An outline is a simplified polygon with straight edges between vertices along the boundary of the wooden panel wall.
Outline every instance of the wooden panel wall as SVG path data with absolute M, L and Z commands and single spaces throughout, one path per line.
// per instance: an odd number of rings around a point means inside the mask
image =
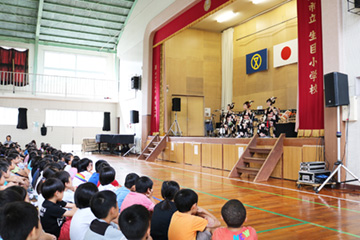
M 248 100 L 255 100 L 253 107 L 261 106 L 266 107 L 265 102 L 267 98 L 274 96 L 278 97 L 276 106 L 282 109 L 286 109 L 291 108 L 296 109 L 297 93 L 297 87 L 298 73 L 297 64 L 293 64 L 274 69 L 273 66 L 273 46 L 297 38 L 296 1 L 292 1 L 270 12 L 255 18 L 245 23 L 234 28 L 234 61 L 233 100 L 235 103 L 235 110 L 242 110 L 242 103 Z M 249 75 L 246 74 L 246 56 L 245 55 L 268 47 L 268 62 L 269 70 L 260 72 Z M 287 22 L 271 28 L 270 27 L 290 19 L 293 19 Z M 258 32 L 258 31 L 269 28 L 269 29 L 264 31 Z M 237 41 L 240 37 L 242 39 Z
M 201 144 L 187 143 L 185 143 L 185 158 L 184 160 L 186 164 L 189 164 L 197 166 L 201 166 L 201 161 L 202 157 L 201 155 L 202 151 L 201 148 Z
M 171 105 L 171 100 L 173 95 L 193 96 L 204 96 L 204 108 L 211 108 L 212 111 L 220 108 L 221 103 L 221 34 L 191 29 L 187 29 L 164 43 L 164 78 L 167 90 L 166 97 L 166 108 L 165 112 L 166 116 L 166 128 L 170 127 Z

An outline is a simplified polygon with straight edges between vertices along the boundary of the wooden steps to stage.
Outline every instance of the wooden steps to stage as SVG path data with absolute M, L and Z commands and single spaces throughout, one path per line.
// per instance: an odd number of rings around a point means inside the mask
M 149 161 L 153 162 L 162 151 L 166 148 L 166 144 L 168 136 L 167 134 L 162 138 L 161 139 L 159 135 L 156 135 L 144 149 L 140 155 L 139 154 L 138 160 L 142 160 Z
M 242 173 L 243 174 L 255 175 L 254 182 L 267 181 L 283 154 L 283 145 L 285 137 L 285 134 L 281 134 L 272 147 L 264 146 L 259 143 L 257 134 L 253 137 L 242 155 L 233 168 L 229 175 L 230 178 L 240 177 Z

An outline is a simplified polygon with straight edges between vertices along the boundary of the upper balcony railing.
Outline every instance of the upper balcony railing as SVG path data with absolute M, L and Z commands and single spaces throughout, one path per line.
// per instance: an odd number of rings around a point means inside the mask
M 90 99 L 96 100 L 107 99 L 118 100 L 118 82 L 113 80 L 91 79 L 60 76 L 44 75 L 38 74 L 20 73 L 0 71 L 0 94 L 15 94 L 30 95 L 48 97 L 73 98 Z

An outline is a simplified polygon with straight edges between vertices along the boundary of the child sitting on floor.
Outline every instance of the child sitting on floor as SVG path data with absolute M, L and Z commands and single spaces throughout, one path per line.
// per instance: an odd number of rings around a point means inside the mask
M 0 218 L 0 234 L 3 240 L 20 240 L 24 239 L 29 240 L 36 240 L 40 239 L 45 240 L 50 240 L 56 239 L 55 236 L 44 233 L 42 226 L 38 217 L 38 212 L 36 208 L 31 204 L 26 202 L 18 201 L 17 202 L 7 203 L 3 208 Z
M 122 204 L 126 196 L 131 192 L 135 192 L 136 187 L 135 186 L 136 183 L 139 178 L 139 176 L 135 173 L 131 173 L 126 176 L 124 186 L 116 190 L 117 200 L 119 208 L 121 209 Z
M 155 206 L 154 211 L 152 216 L 151 227 L 151 235 L 153 239 L 160 240 L 168 240 L 168 231 L 170 223 L 172 216 L 177 210 L 176 206 L 173 200 L 176 194 L 180 189 L 180 187 L 178 183 L 174 181 L 165 181 L 162 185 L 161 194 L 164 200 L 159 203 Z
M 56 172 L 53 177 L 58 179 L 61 180 L 65 187 L 64 195 L 62 200 L 68 203 L 74 203 L 74 188 L 73 186 L 71 177 L 69 173 L 65 171 L 58 171 L 60 172 Z
M 99 178 L 100 172 L 103 166 L 109 166 L 109 165 L 105 160 L 99 159 L 101 160 L 96 161 L 95 166 L 95 172 L 93 173 L 88 181 L 89 182 L 90 182 L 98 186 L 99 180 Z
M 88 182 L 89 178 L 91 177 L 93 168 L 93 161 L 87 158 L 84 158 L 80 160 L 78 164 L 78 172 L 75 176 L 73 181 L 73 185 L 74 187 L 78 187 L 81 184 Z
M 210 213 L 204 209 L 197 206 L 198 200 L 198 196 L 193 190 L 189 189 L 181 189 L 175 196 L 174 200 L 178 211 L 174 213 L 171 219 L 168 235 L 168 240 L 193 240 L 197 239 L 206 240 L 211 240 L 211 230 L 216 228 L 220 226 L 220 222 Z
M 154 209 L 156 203 L 152 196 L 153 194 L 153 181 L 149 178 L 145 176 L 141 177 L 140 177 L 136 183 L 135 188 L 136 188 L 136 192 L 130 192 L 125 198 L 122 204 L 121 208 L 121 212 L 128 207 L 129 207 L 136 204 L 142 205 L 152 212 Z
M 112 183 L 115 179 L 116 175 L 115 169 L 109 166 L 108 166 L 101 168 L 99 179 L 100 182 L 99 191 L 108 190 L 115 192 L 117 189 L 117 187 L 113 186 Z
M 125 236 L 129 240 L 152 240 L 150 233 L 150 214 L 148 210 L 144 206 L 140 205 L 134 205 L 129 207 L 122 212 L 119 217 L 119 225 L 121 230 Z
M 116 199 L 116 195 L 111 191 L 105 190 L 107 191 L 98 192 L 92 197 L 90 202 L 91 210 L 97 218 L 92 221 L 89 228 L 85 234 L 84 239 L 98 240 L 102 239 L 106 239 L 110 240 L 112 239 L 121 240 L 125 239 L 122 233 L 118 228 L 112 221 L 118 218 L 119 211 Z
M 67 203 L 62 201 L 64 193 L 65 187 L 63 183 L 58 179 L 53 178 L 49 178 L 43 183 L 41 191 L 42 195 L 45 199 L 40 209 L 40 215 L 41 223 L 45 232 L 52 234 L 59 238 L 62 226 L 63 226 L 66 217 L 72 217 L 77 209 L 74 204 Z M 72 209 L 70 210 L 63 209 L 64 207 Z
M 98 192 L 98 188 L 92 183 L 88 182 L 80 185 L 75 192 L 75 204 L 78 209 L 74 215 L 71 222 L 70 229 L 70 240 L 83 240 L 86 232 L 89 228 L 91 222 L 96 218 L 92 212 L 90 208 L 90 199 Z
M 246 220 L 246 210 L 242 203 L 238 200 L 234 199 L 229 201 L 221 208 L 221 214 L 223 219 L 227 225 L 227 228 L 219 228 L 215 230 L 213 236 L 212 240 L 231 240 L 235 239 L 250 240 L 258 240 L 257 235 L 255 230 L 251 227 L 246 227 L 242 225 Z

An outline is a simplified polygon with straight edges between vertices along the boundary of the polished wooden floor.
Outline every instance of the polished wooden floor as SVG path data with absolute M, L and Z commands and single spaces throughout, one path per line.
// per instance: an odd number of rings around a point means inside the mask
M 199 194 L 199 205 L 210 211 L 220 219 L 220 209 L 228 199 L 238 199 L 246 205 L 248 216 L 246 224 L 255 228 L 260 239 L 272 240 L 289 239 L 293 240 L 298 239 L 360 239 L 360 191 L 352 190 L 342 190 L 326 188 L 316 195 L 310 186 L 297 189 L 295 182 L 272 179 L 264 183 L 252 183 L 249 178 L 241 179 L 227 179 L 228 172 L 211 169 L 160 161 L 152 163 L 136 160 L 136 158 L 126 157 L 127 158 L 104 155 L 86 155 L 92 160 L 105 159 L 116 169 L 118 182 L 123 183 L 126 174 L 133 172 L 151 177 L 154 182 L 154 198 L 161 199 L 160 189 L 163 181 L 168 180 L 175 180 L 184 188 L 191 188 Z

